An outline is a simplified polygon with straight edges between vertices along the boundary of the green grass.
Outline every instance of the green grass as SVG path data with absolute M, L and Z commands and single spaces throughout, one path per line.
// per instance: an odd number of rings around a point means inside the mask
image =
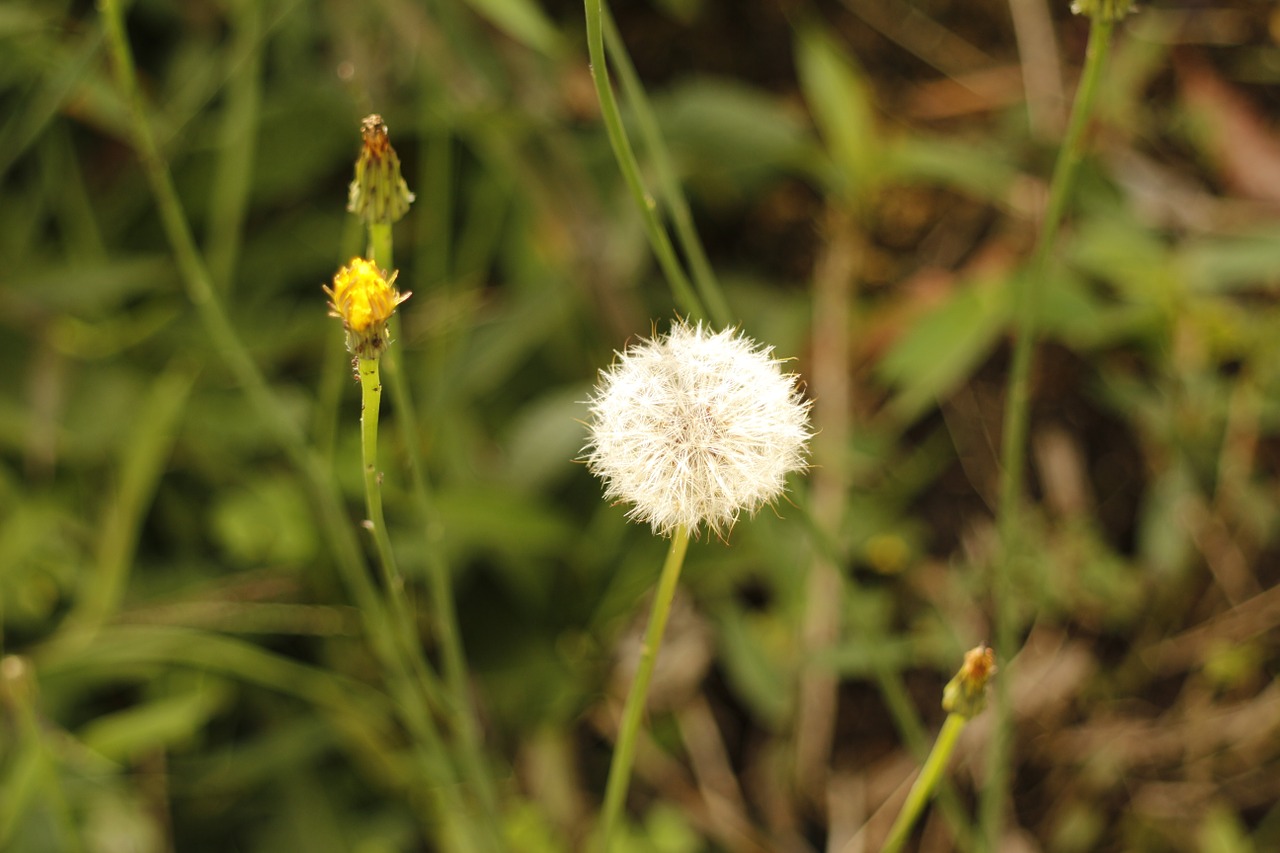
M 641 186 L 655 201 L 647 223 L 619 169 L 589 74 L 583 8 L 569 1 L 138 3 L 124 9 L 155 159 L 143 158 L 99 12 L 88 3 L 12 2 L 0 7 L 0 565 L 0 850 L 577 850 L 594 832 L 625 687 L 613 674 L 618 649 L 637 637 L 666 546 L 606 503 L 578 457 L 589 389 L 614 352 L 701 301 L 792 361 L 816 400 L 813 468 L 779 505 L 737 525 L 728 542 L 691 543 L 627 802 L 625 851 L 820 850 L 857 832 L 876 849 L 943 719 L 941 692 L 968 647 L 994 640 L 1001 438 L 1018 281 L 1037 287 L 1024 484 L 1006 627 L 1021 655 L 1002 671 L 1012 698 L 1008 822 L 1047 850 L 1273 850 L 1280 842 L 1280 749 L 1276 745 L 1280 223 L 1263 196 L 1272 140 L 1276 48 L 1257 4 L 1219 4 L 1226 40 L 1154 7 L 1119 25 L 1057 241 L 1036 260 L 1037 218 L 1063 131 L 1032 134 L 1018 81 L 1018 50 L 1005 4 L 883 3 L 934 19 L 941 41 L 916 16 L 897 43 L 864 4 L 615 3 L 603 41 Z M 364 228 L 344 211 L 363 115 L 383 114 L 418 201 L 393 231 L 403 305 L 378 442 L 387 527 L 432 671 L 458 678 L 438 594 L 452 591 L 497 819 L 485 820 L 451 699 L 415 718 L 412 674 L 398 671 L 364 517 L 358 387 L 320 286 L 365 245 Z M 907 849 L 976 846 L 991 709 L 967 727 L 938 798 Z M 1083 62 L 1088 23 L 1052 6 L 1068 94 Z M 670 256 L 653 256 L 654 228 L 666 229 Z

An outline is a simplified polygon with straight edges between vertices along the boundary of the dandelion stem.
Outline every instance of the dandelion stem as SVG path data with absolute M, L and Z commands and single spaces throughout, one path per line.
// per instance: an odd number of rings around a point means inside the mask
M 689 540 L 689 529 L 680 525 L 674 532 L 658 584 L 645 634 L 638 668 L 627 697 L 620 729 L 609 771 L 602 815 L 602 850 L 607 853 L 613 849 L 618 821 L 626 795 L 648 692 L 659 649 L 675 595 Z
M 644 186 L 636 157 L 626 133 L 617 102 L 611 87 L 604 48 L 602 0 L 584 0 L 588 49 L 592 74 L 608 137 L 626 184 L 641 215 L 646 234 L 680 309 L 686 314 L 686 319 L 706 322 L 708 316 L 677 257 L 669 237 L 658 216 L 655 202 Z
M 1011 661 L 1017 649 L 1016 613 L 1011 574 L 1021 552 L 1019 515 L 1022 501 L 1025 445 L 1028 431 L 1030 366 L 1036 333 L 1037 289 L 1047 276 L 1051 254 L 1083 152 L 1084 135 L 1093 107 L 1114 24 L 1100 15 L 1093 17 L 1084 68 L 1076 93 L 1069 125 L 1053 171 L 1046 209 L 1028 272 L 1014 282 L 1014 343 L 1005 410 L 1002 441 L 999 525 L 1002 554 L 994 569 L 992 581 L 995 645 L 1000 660 Z M 997 850 L 1009 788 L 1012 714 L 1008 677 L 997 684 L 996 720 L 989 748 L 989 776 L 983 788 L 980 806 L 982 833 L 987 850 Z
M 969 719 L 961 714 L 952 713 L 947 716 L 932 749 L 919 774 L 914 782 L 882 848 L 882 853 L 896 853 L 901 850 L 924 807 L 941 780 L 960 733 Z

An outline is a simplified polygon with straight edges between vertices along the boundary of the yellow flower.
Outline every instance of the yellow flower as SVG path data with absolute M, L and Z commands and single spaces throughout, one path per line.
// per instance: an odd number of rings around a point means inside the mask
M 348 350 L 361 358 L 376 358 L 385 350 L 387 343 L 386 324 L 399 304 L 409 298 L 410 293 L 401 294 L 394 287 L 396 272 L 387 277 L 372 261 L 356 257 L 335 275 L 332 288 L 323 288 L 330 298 L 330 315 L 340 318 L 347 333 Z

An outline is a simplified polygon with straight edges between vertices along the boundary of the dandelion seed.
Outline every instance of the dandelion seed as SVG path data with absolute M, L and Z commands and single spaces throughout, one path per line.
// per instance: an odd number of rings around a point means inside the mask
M 730 329 L 716 333 L 680 322 L 665 336 L 632 345 L 605 371 L 591 400 L 590 436 L 583 453 L 589 470 L 605 482 L 605 498 L 632 504 L 628 517 L 649 524 L 656 533 L 669 536 L 678 526 L 695 533 L 703 523 L 717 536 L 728 532 L 743 511 L 749 514 L 783 494 L 786 474 L 804 468 L 809 429 L 807 403 L 797 388 L 797 375 L 784 373 L 771 351 Z

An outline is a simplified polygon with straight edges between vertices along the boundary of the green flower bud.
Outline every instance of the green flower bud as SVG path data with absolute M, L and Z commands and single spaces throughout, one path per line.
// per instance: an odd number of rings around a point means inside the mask
M 348 211 L 356 214 L 371 223 L 393 223 L 404 215 L 415 198 L 402 176 L 400 162 L 394 149 L 389 142 L 387 126 L 379 115 L 371 114 L 362 121 L 362 148 L 355 167 L 355 176 L 349 187 Z

